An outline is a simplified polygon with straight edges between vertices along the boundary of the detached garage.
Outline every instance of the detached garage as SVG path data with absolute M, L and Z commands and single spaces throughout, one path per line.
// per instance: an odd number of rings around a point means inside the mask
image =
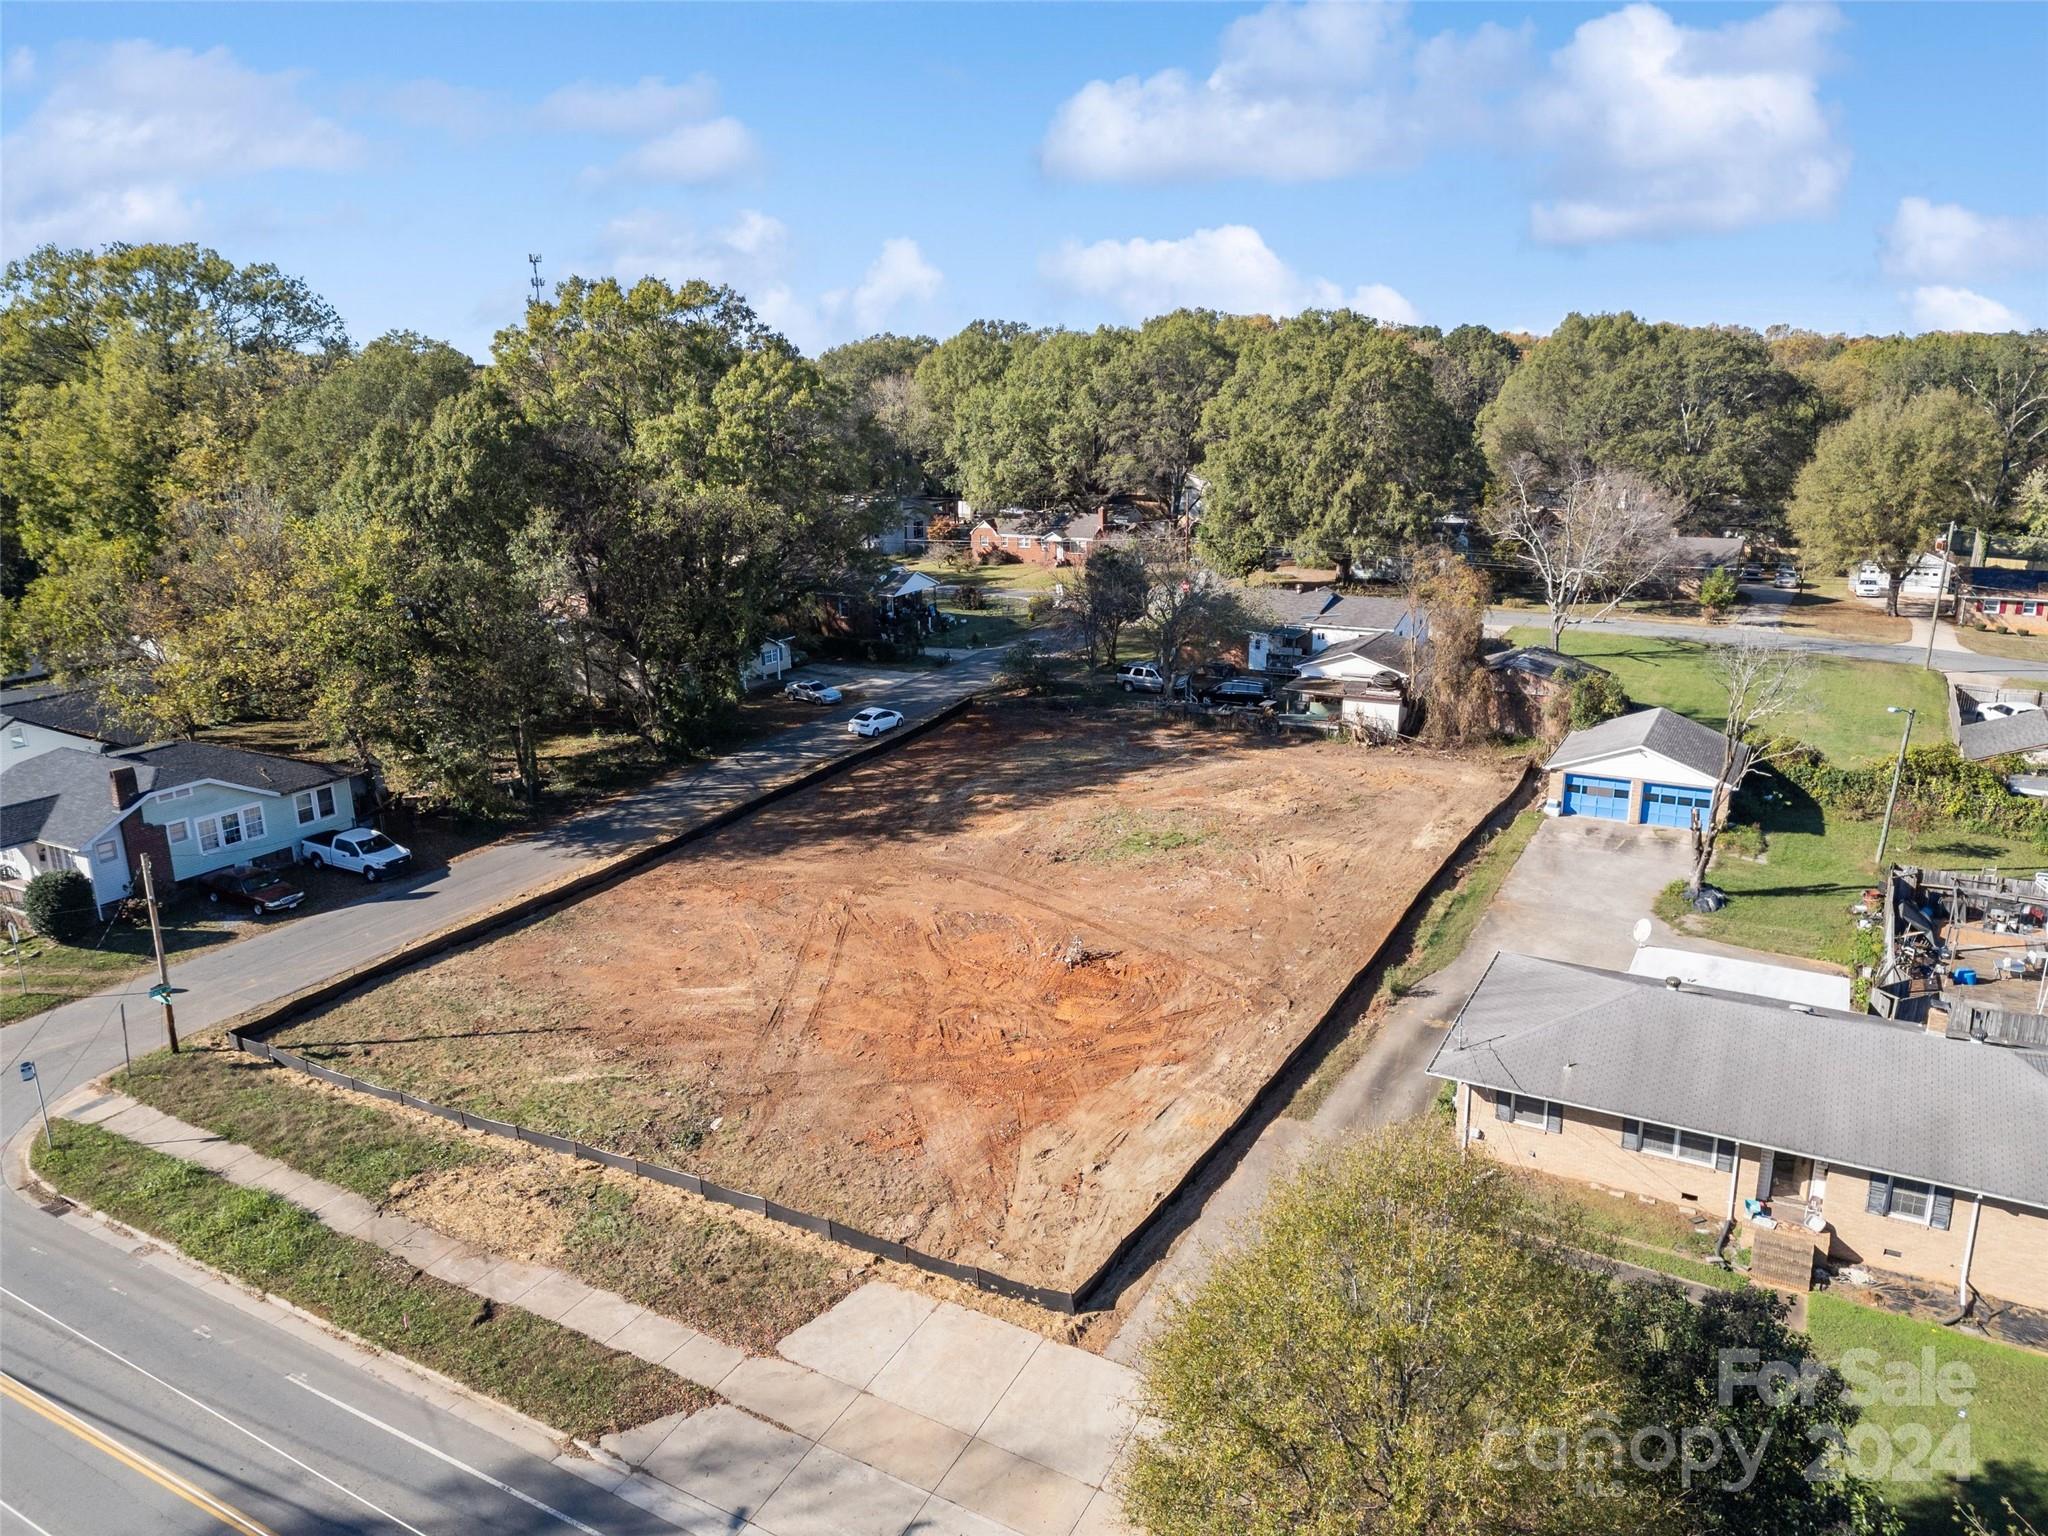
M 1666 709 L 1658 708 L 1628 714 L 1567 736 L 1547 766 L 1546 812 L 1628 824 L 1688 829 L 1696 813 L 1702 820 L 1712 814 L 1713 794 L 1722 769 L 1723 739 L 1720 733 Z M 1748 753 L 1742 748 L 1733 767 L 1730 786 L 1739 781 Z

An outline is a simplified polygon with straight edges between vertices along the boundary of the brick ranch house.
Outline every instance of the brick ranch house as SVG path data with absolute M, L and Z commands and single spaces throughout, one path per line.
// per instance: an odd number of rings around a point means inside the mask
M 1900 1021 L 1499 953 L 1437 1051 L 1429 1073 L 1456 1085 L 1458 1139 L 1466 1149 L 1623 1196 L 1656 1199 L 1735 1226 L 1737 1241 L 1803 1256 L 1808 1282 L 1813 1264 L 1856 1265 L 2026 1306 L 2048 1309 L 2048 1049 L 1952 1038 Z
M 970 548 L 978 560 L 1008 555 L 1026 563 L 1049 567 L 1084 566 L 1093 545 L 1107 533 L 1105 513 L 1097 512 L 1071 517 L 1062 514 L 1013 511 L 975 521 L 970 537 Z

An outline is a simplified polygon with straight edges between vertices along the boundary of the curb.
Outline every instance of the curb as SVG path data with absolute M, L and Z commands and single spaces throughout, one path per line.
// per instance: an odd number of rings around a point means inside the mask
M 165 1268 L 194 1289 L 218 1288 L 247 1310 L 274 1309 L 296 1326 L 289 1331 L 336 1358 L 361 1368 L 369 1361 L 390 1369 L 373 1373 L 486 1431 L 535 1453 L 537 1444 L 546 1446 L 545 1459 L 562 1466 L 568 1447 L 622 1477 L 640 1475 L 611 1453 L 536 1419 L 401 1354 L 375 1344 L 294 1303 L 187 1255 L 173 1243 L 129 1226 L 45 1182 L 29 1165 L 33 1144 L 42 1133 L 39 1121 L 23 1128 L 7 1143 L 4 1153 L 6 1182 L 23 1200 L 60 1199 L 89 1220 L 91 1234 L 131 1253 L 130 1243 L 150 1248 L 170 1261 Z M 65 1118 L 65 1109 L 102 1093 L 95 1084 L 70 1090 L 51 1106 L 53 1118 Z

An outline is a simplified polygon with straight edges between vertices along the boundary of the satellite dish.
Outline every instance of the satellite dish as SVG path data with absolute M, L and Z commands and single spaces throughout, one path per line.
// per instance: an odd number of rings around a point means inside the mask
M 1633 928 L 1632 933 L 1635 944 L 1639 947 L 1647 945 L 1653 934 L 1653 927 L 1650 919 L 1645 917 L 1638 919 Z

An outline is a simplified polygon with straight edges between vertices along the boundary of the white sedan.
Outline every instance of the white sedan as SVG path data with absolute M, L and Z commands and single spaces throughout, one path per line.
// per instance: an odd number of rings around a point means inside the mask
M 903 723 L 903 715 L 898 711 L 874 707 L 860 710 L 849 722 L 849 730 L 857 736 L 870 737 L 877 736 Z

